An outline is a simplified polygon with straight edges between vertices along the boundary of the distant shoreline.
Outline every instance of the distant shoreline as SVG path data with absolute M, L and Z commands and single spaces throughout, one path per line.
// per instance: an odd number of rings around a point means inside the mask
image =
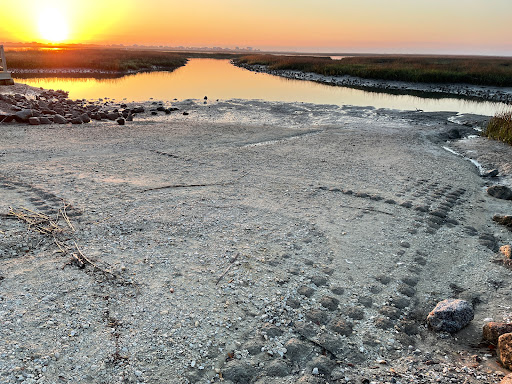
M 120 78 L 126 76 L 135 75 L 141 73 L 147 73 L 163 71 L 172 73 L 177 68 L 170 70 L 164 67 L 157 67 L 150 69 L 131 70 L 123 71 L 116 71 L 100 70 L 84 68 L 76 68 L 38 69 L 9 69 L 15 79 L 40 78 L 56 77 L 69 78 L 84 78 L 107 79 L 111 79 Z

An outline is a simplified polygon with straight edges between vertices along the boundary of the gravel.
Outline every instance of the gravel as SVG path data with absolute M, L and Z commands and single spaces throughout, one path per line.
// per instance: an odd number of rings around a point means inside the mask
M 9 122 L 0 127 L 0 318 L 0 383 L 197 383 L 218 382 L 235 383 L 360 382 L 431 383 L 442 382 L 495 383 L 504 376 L 491 349 L 474 347 L 481 339 L 482 326 L 490 320 L 510 322 L 508 283 L 512 274 L 481 241 L 499 245 L 512 243 L 512 232 L 492 221 L 494 212 L 507 212 L 507 201 L 491 198 L 485 191 L 490 178 L 481 178 L 470 162 L 443 149 L 437 140 L 440 134 L 459 125 L 448 120 L 454 113 L 425 114 L 357 108 L 238 100 L 213 102 L 187 101 L 150 101 L 141 106 L 126 104 L 129 111 L 145 110 L 122 126 L 108 118 L 75 125 L 67 124 L 32 125 Z M 426 316 L 441 299 L 461 297 L 474 305 L 474 320 L 456 334 L 434 332 L 427 327 Z M 9 207 L 23 207 L 55 217 L 64 206 L 73 229 L 61 218 L 58 224 L 66 231 L 57 237 L 74 252 L 61 251 L 52 237 L 33 231 L 24 223 L 8 217 Z M 489 157 L 481 163 L 489 169 L 500 168 L 501 182 L 507 183 L 508 167 Z M 93 264 L 78 265 L 74 243 Z M 441 204 L 444 218 L 413 209 L 420 205 L 436 212 Z M 160 106 L 188 111 L 188 115 L 155 110 Z M 512 159 L 510 147 L 500 148 L 501 159 Z M 109 101 L 109 110 L 122 110 L 121 103 Z M 437 217 L 435 229 L 428 217 Z

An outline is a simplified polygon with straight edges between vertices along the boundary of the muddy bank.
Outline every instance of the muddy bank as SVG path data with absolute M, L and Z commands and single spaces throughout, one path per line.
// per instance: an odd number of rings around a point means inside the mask
M 486 182 L 472 163 L 443 149 L 445 135 L 471 128 L 450 121 L 457 114 L 405 112 L 359 108 L 241 100 L 219 101 L 144 102 L 145 111 L 123 126 L 109 119 L 81 124 L 30 125 L 12 122 L 0 125 L 0 258 L 1 314 L 0 382 L 149 383 L 257 383 L 444 382 L 497 383 L 506 371 L 497 365 L 493 350 L 480 344 L 482 327 L 489 319 L 511 321 L 510 270 L 495 262 L 497 246 L 512 243 L 512 233 L 491 220 L 495 211 L 510 211 L 510 203 L 493 199 L 485 193 Z M 426 316 L 437 302 L 446 298 L 463 298 L 473 305 L 476 318 L 457 334 L 435 333 L 426 327 Z M 60 215 L 56 237 L 31 230 L 27 224 L 9 216 L 10 206 L 17 212 L 23 208 L 55 218 L 65 206 L 69 223 Z M 107 107 L 120 111 L 137 107 L 112 101 Z M 94 264 L 76 262 L 80 252 Z M 496 164 L 504 178 L 509 169 Z M 158 107 L 180 109 L 168 114 Z M 510 156 L 510 146 L 500 149 Z
M 476 100 L 500 102 L 508 104 L 512 104 L 512 88 L 508 87 L 498 87 L 480 86 L 465 84 L 431 84 L 415 83 L 399 81 L 390 81 L 358 78 L 353 76 L 327 76 L 314 73 L 289 70 L 270 70 L 266 65 L 255 65 L 241 64 L 235 61 L 231 61 L 235 65 L 256 72 L 262 72 L 291 79 L 312 81 L 328 85 L 337 86 L 341 86 L 370 91 L 387 93 L 439 98 L 440 97 L 455 97 Z

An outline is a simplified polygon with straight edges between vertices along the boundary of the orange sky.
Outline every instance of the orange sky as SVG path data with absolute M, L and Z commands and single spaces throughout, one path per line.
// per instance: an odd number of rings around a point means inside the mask
M 2 2 L 3 15 L 0 24 L 0 41 L 46 42 L 60 40 L 71 43 L 132 44 L 186 46 L 252 47 L 271 50 L 379 52 L 505 54 L 512 55 L 512 24 L 509 19 L 512 12 L 512 0 L 269 0 L 188 0 L 184 1 L 150 0 L 143 1 L 127 0 L 7 0 Z

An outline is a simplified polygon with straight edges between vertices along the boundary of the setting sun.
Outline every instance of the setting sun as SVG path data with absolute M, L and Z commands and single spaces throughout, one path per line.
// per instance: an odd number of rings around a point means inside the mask
M 68 24 L 66 19 L 63 14 L 60 10 L 55 8 L 47 9 L 41 12 L 38 21 L 39 32 L 42 38 L 52 43 L 58 43 L 63 41 L 67 39 L 69 32 Z

